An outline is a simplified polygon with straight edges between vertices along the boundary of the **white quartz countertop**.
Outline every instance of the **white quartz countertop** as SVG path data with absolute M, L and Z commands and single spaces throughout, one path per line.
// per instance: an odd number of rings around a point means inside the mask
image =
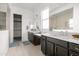
M 72 37 L 72 35 L 62 35 L 55 33 L 57 34 L 49 33 L 43 33 L 42 35 L 53 38 L 57 38 L 57 39 L 66 41 L 74 43 L 79 44 L 79 39 L 77 38 Z
M 34 33 L 33 31 L 34 35 L 41 36 L 42 35 L 53 38 L 57 38 L 57 39 L 65 41 L 74 43 L 79 44 L 79 39 L 77 38 L 72 37 L 73 34 L 68 33 L 62 34 L 64 33 L 54 32 L 50 32 L 44 33 L 38 34 L 40 33 Z
M 33 35 L 41 36 L 41 34 L 35 34 Z
M 41 36 L 41 33 L 38 31 L 28 31 L 31 32 L 35 35 L 40 36 Z

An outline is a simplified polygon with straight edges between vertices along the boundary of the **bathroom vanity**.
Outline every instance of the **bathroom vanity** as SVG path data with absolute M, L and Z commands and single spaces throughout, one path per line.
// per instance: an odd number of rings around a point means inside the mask
M 41 34 L 36 33 L 32 32 L 28 32 L 28 38 L 30 42 L 34 45 L 40 45 L 41 35 Z
M 44 55 L 49 56 L 79 56 L 79 39 L 75 38 L 74 38 L 70 35 L 65 36 L 67 35 L 60 35 L 58 34 L 54 35 L 56 34 L 44 33 L 46 34 L 42 34 L 41 39 L 41 51 L 42 51 Z

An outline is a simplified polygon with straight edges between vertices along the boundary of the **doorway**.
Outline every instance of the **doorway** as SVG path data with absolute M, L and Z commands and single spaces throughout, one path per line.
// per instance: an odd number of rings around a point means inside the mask
M 13 14 L 14 22 L 14 31 L 13 29 L 14 33 L 14 42 L 22 41 L 22 16 L 23 15 Z

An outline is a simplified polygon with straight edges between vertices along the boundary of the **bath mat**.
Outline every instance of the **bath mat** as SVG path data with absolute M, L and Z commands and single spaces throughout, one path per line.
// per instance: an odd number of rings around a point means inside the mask
M 27 45 L 32 44 L 28 41 L 23 42 L 24 45 Z
M 19 46 L 19 43 L 17 42 L 12 42 L 14 43 L 10 43 L 9 46 L 10 47 L 14 47 Z

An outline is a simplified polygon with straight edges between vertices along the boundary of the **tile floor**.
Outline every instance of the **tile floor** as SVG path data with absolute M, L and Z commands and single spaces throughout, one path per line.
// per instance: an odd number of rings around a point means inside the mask
M 10 47 L 6 55 L 7 56 L 44 56 L 42 52 L 41 51 L 41 46 L 40 45 L 36 46 L 32 45 L 31 43 L 27 45 L 25 45 L 21 42 L 18 43 L 19 45 L 20 46 Z

